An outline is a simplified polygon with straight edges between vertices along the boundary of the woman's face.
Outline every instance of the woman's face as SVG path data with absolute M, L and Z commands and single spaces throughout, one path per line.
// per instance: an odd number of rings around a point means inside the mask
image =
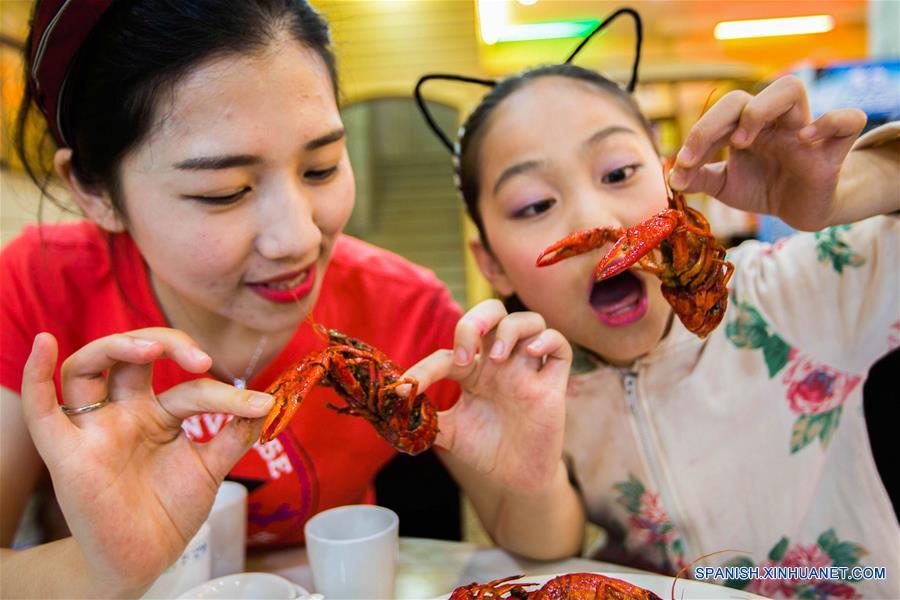
M 180 80 L 170 98 L 160 102 L 156 123 L 147 139 L 124 159 L 119 172 L 129 230 L 151 270 L 154 287 L 167 314 L 189 310 L 195 316 L 222 317 L 258 331 L 275 332 L 294 326 L 313 308 L 336 238 L 351 214 L 354 198 L 354 182 L 346 150 L 344 132 L 327 67 L 315 52 L 292 40 L 280 39 L 264 51 L 248 56 L 230 56 L 203 63 Z
M 502 295 L 517 294 L 528 308 L 542 314 L 550 326 L 561 331 L 569 339 L 615 364 L 626 364 L 651 350 L 663 335 L 671 310 L 661 294 L 659 280 L 651 275 L 633 270 L 601 283 L 593 282 L 593 268 L 612 244 L 540 269 L 534 263 L 543 249 L 572 232 L 599 227 L 630 227 L 666 207 L 666 190 L 660 160 L 650 140 L 637 120 L 617 101 L 589 83 L 561 76 L 544 76 L 526 84 L 501 102 L 486 124 L 479 153 L 480 183 L 479 207 L 491 253 L 476 245 L 476 254 L 483 272 Z

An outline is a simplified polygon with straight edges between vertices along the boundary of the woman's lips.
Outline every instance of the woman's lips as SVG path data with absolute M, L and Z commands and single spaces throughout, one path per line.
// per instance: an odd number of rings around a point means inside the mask
M 316 268 L 314 264 L 304 270 L 278 277 L 262 282 L 246 284 L 251 290 L 267 300 L 276 303 L 294 303 L 306 296 L 311 292 L 315 283 Z
M 625 271 L 619 275 L 592 285 L 589 300 L 592 309 L 599 320 L 605 325 L 611 327 L 620 327 L 629 325 L 639 320 L 648 312 L 648 300 L 644 284 L 639 278 L 629 271 Z

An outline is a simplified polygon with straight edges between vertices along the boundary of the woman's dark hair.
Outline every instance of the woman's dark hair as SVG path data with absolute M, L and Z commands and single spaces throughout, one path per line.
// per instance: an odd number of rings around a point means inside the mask
M 567 77 L 590 84 L 619 102 L 624 109 L 636 119 L 655 145 L 655 140 L 651 126 L 631 95 L 617 84 L 594 71 L 566 63 L 535 67 L 522 71 L 499 81 L 483 99 L 468 117 L 463 125 L 458 143 L 458 164 L 457 169 L 458 187 L 469 214 L 477 228 L 483 244 L 488 249 L 490 248 L 479 210 L 478 201 L 480 182 L 480 172 L 478 166 L 480 149 L 487 123 L 496 109 L 505 99 L 528 83 L 542 77 L 553 76 Z
M 89 186 L 102 186 L 109 190 L 114 209 L 125 218 L 124 209 L 119 192 L 118 167 L 122 158 L 148 134 L 163 99 L 169 97 L 180 78 L 201 61 L 262 50 L 282 33 L 287 32 L 293 39 L 316 52 L 328 68 L 336 99 L 338 95 L 338 82 L 327 21 L 304 0 L 116 0 L 102 17 L 74 58 L 66 79 L 60 110 L 60 127 L 72 150 L 72 169 L 78 180 Z M 52 138 L 43 119 L 39 132 L 32 128 L 31 116 L 36 112 L 33 89 L 28 85 L 18 114 L 15 145 L 26 171 L 45 194 L 53 171 L 46 157 Z M 33 65 L 25 64 L 26 81 Z M 33 29 L 25 47 L 31 49 Z

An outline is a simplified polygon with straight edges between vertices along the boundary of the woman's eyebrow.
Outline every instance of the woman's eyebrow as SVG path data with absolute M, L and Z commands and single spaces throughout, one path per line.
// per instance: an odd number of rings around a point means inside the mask
M 192 158 L 181 161 L 174 165 L 175 168 L 181 170 L 211 170 L 226 169 L 241 166 L 245 166 L 257 164 L 261 163 L 261 158 L 253 155 L 217 155 L 215 156 L 205 156 Z
M 338 128 L 307 143 L 304 147 L 305 150 L 310 151 L 315 150 L 335 142 L 341 139 L 345 136 L 345 129 L 341 128 Z
M 544 165 L 544 161 L 530 160 L 516 164 L 505 169 L 498 178 L 493 188 L 493 194 L 496 195 L 503 184 L 513 177 L 538 168 Z
M 180 170 L 218 170 L 259 164 L 263 161 L 259 156 L 239 154 L 235 155 L 220 155 L 196 157 L 177 162 L 174 167 Z M 311 151 L 321 148 L 344 138 L 345 132 L 344 128 L 339 128 L 308 142 L 304 146 L 304 151 Z

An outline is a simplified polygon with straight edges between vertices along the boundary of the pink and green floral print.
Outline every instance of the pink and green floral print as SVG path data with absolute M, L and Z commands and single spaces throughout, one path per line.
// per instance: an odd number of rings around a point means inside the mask
M 660 499 L 659 494 L 648 490 L 632 473 L 626 481 L 617 483 L 613 486 L 620 494 L 616 501 L 624 507 L 630 516 L 626 544 L 634 549 L 656 548 L 659 553 L 659 568 L 666 572 L 673 572 L 685 566 L 683 542 L 677 534 Z M 674 566 L 670 557 L 674 557 Z
M 826 263 L 830 262 L 833 269 L 838 273 L 842 273 L 845 266 L 852 267 L 859 267 L 865 263 L 865 259 L 860 255 L 854 252 L 850 246 L 844 241 L 842 233 L 850 229 L 852 225 L 838 225 L 815 233 L 817 255 L 820 262 Z
M 823 448 L 827 446 L 833 434 L 837 429 L 843 405 L 851 393 L 862 380 L 861 376 L 847 373 L 816 363 L 799 355 L 796 350 L 792 350 L 789 357 L 789 365 L 782 380 L 787 386 L 786 395 L 790 408 L 798 417 L 792 429 L 791 440 L 791 453 L 795 453 L 818 438 Z
M 735 307 L 735 317 L 726 324 L 726 336 L 737 348 L 752 349 L 761 349 L 768 369 L 769 377 L 774 377 L 787 363 L 792 348 L 771 329 L 769 325 L 756 309 L 751 304 L 744 302 L 736 302 Z
M 843 404 L 862 379 L 860 376 L 840 371 L 813 361 L 805 357 L 779 337 L 755 308 L 745 301 L 735 305 L 736 317 L 726 324 L 726 336 L 736 347 L 744 349 L 761 349 L 771 379 L 787 366 L 781 380 L 786 386 L 785 396 L 791 411 L 798 416 L 791 430 L 790 449 L 792 455 L 817 439 L 826 448 L 838 426 Z
M 766 560 L 756 564 L 749 556 L 742 556 L 728 561 L 722 566 L 758 568 L 762 574 L 769 567 L 844 567 L 849 568 L 857 566 L 861 557 L 868 553 L 862 546 L 848 541 L 840 541 L 832 528 L 820 534 L 815 544 L 795 544 L 791 547 L 788 537 L 782 537 L 771 550 Z M 820 579 L 762 579 L 742 580 L 734 579 L 725 581 L 724 585 L 771 598 L 797 598 L 815 600 L 826 600 L 832 598 L 860 598 L 859 594 L 853 586 L 859 581 L 849 577 L 842 580 Z

